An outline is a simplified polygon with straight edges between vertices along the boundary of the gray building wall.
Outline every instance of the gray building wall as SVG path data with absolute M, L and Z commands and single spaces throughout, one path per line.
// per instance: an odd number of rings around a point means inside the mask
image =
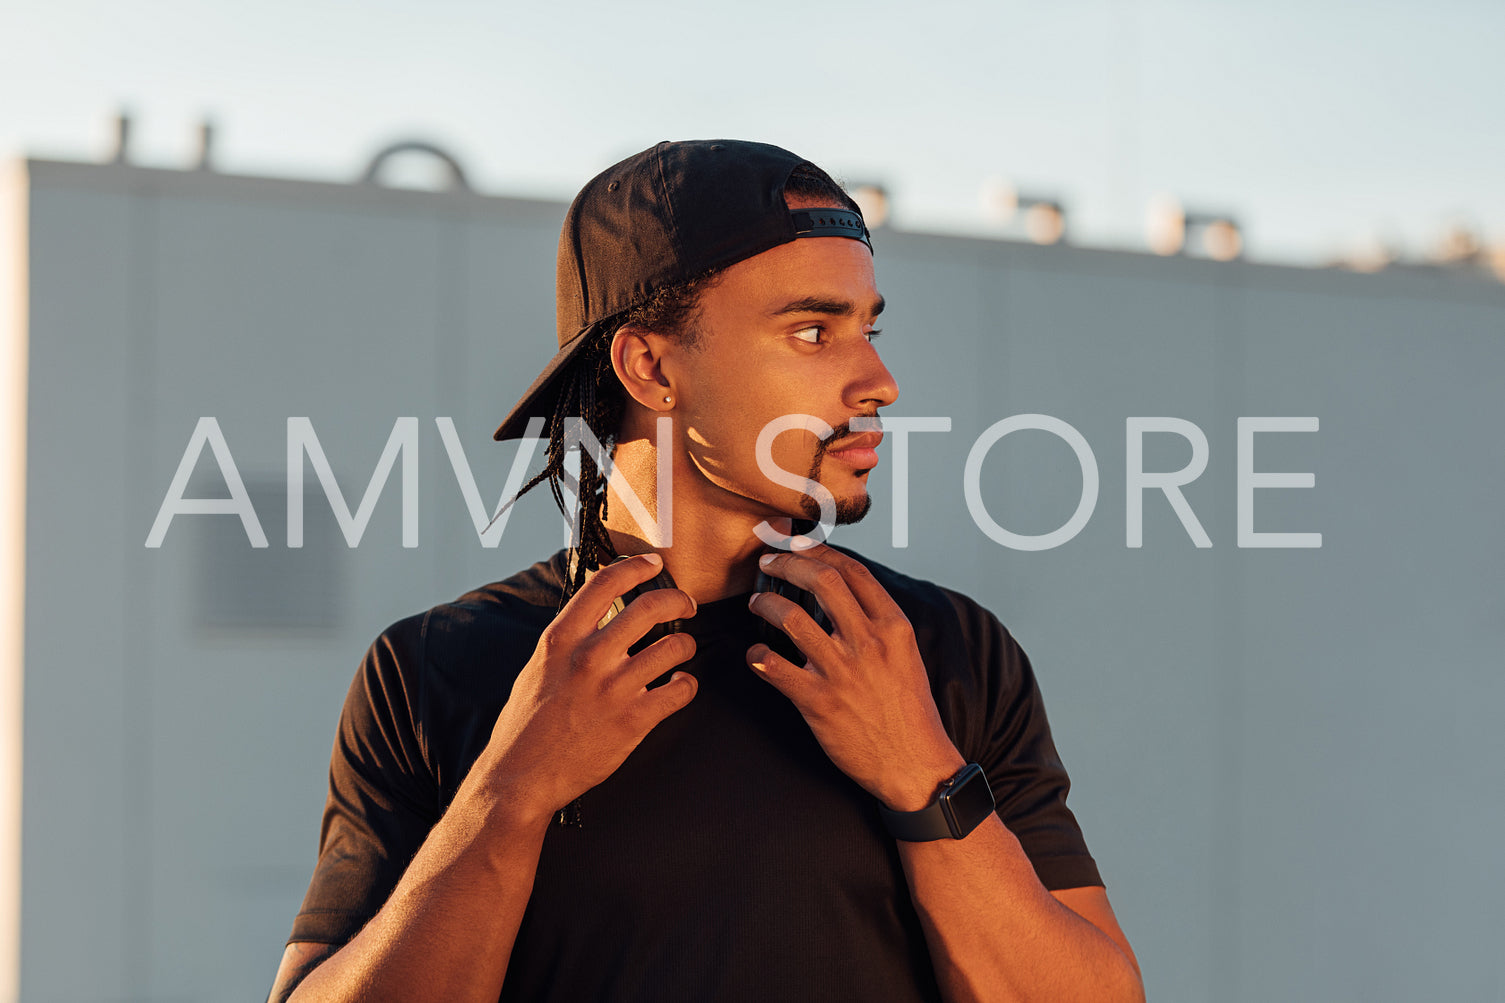
M 909 547 L 891 547 L 891 462 L 875 471 L 875 511 L 837 539 L 899 569 L 967 591 L 999 613 L 1032 655 L 1074 785 L 1072 799 L 1156 1000 L 1499 999 L 1503 989 L 1489 950 L 1505 931 L 1505 880 L 1490 837 L 1505 825 L 1505 741 L 1492 723 L 1502 697 L 1505 290 L 1467 275 L 1392 272 L 1367 276 L 887 232 L 878 235 L 878 282 L 889 303 L 880 347 L 902 387 L 894 416 L 950 416 L 952 431 L 911 436 Z M 312 866 L 333 724 L 357 659 L 384 625 L 553 552 L 563 527 L 543 494 L 518 506 L 495 550 L 479 544 L 434 419 L 452 417 L 486 505 L 494 507 L 516 447 L 492 444 L 489 432 L 552 353 L 553 251 L 564 206 L 511 199 L 33 161 L 19 175 L 28 309 L 11 341 L 28 345 L 20 989 L 23 1000 L 241 1000 L 265 993 Z M 972 520 L 961 487 L 970 447 L 998 419 L 1035 412 L 1067 421 L 1090 443 L 1101 478 L 1094 516 L 1070 543 L 1037 553 L 998 546 Z M 358 548 L 348 548 L 307 466 L 308 546 L 285 546 L 286 419 L 308 416 L 354 510 L 398 417 L 418 418 L 419 547 L 401 547 L 400 476 L 392 474 Z M 1049 533 L 1074 511 L 1083 479 L 1067 445 L 1044 432 L 1020 432 L 990 450 L 979 483 L 990 516 L 1017 533 Z M 1159 491 L 1144 494 L 1143 547 L 1126 547 L 1126 419 L 1168 415 L 1195 422 L 1209 442 L 1207 470 L 1183 492 L 1214 545 L 1197 548 Z M 215 415 L 271 544 L 254 550 L 233 516 L 178 516 L 158 549 L 143 545 L 200 416 Z M 1314 488 L 1254 491 L 1256 530 L 1322 533 L 1320 550 L 1238 547 L 1236 462 L 1239 416 L 1314 416 L 1320 431 L 1257 436 L 1254 469 L 1315 473 Z M 1184 439 L 1161 433 L 1145 439 L 1146 469 L 1176 471 L 1192 454 Z M 189 495 L 225 497 L 223 478 L 206 450 Z

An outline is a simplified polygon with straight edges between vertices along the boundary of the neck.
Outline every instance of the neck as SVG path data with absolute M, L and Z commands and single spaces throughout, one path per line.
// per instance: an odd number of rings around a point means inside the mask
M 640 522 L 620 493 L 609 488 L 605 525 L 617 554 L 626 555 L 658 552 L 677 586 L 700 604 L 752 591 L 758 572 L 757 558 L 767 549 L 753 529 L 765 517 L 716 503 L 724 492 L 704 482 L 703 475 L 689 467 L 688 462 L 678 450 L 672 461 L 672 545 L 666 547 L 654 544 L 655 533 Z M 658 478 L 656 449 L 644 439 L 618 443 L 613 463 L 640 502 L 649 519 L 662 522 L 657 505 Z M 767 519 L 774 529 L 786 534 L 792 530 L 789 517 Z

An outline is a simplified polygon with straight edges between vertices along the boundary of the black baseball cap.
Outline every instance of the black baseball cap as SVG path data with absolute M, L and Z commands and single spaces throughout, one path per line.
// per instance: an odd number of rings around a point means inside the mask
M 658 290 L 733 264 L 800 237 L 845 236 L 872 245 L 861 214 L 847 207 L 789 210 L 783 192 L 794 169 L 809 162 L 784 149 L 767 144 L 723 139 L 660 143 L 609 168 L 586 184 L 570 206 L 560 235 L 555 285 L 559 350 L 493 435 L 498 440 L 522 437 L 529 417 L 550 417 L 555 409 L 559 376 L 592 336 L 614 318 L 646 301 Z

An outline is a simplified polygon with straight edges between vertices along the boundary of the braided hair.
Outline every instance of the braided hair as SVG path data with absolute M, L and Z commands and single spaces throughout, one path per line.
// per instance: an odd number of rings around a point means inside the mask
M 522 486 L 514 500 L 546 480 L 557 505 L 567 519 L 571 515 L 562 489 L 573 486 L 577 501 L 578 537 L 561 593 L 560 608 L 583 586 L 587 572 L 610 563 L 617 556 L 605 526 L 607 511 L 607 472 L 599 468 L 589 450 L 581 449 L 578 485 L 565 469 L 567 431 L 572 420 L 579 418 L 602 445 L 607 458 L 613 457 L 626 395 L 613 369 L 610 352 L 615 333 L 629 324 L 673 337 L 690 350 L 698 349 L 703 337 L 697 325 L 700 296 L 718 281 L 724 269 L 715 269 L 655 291 L 645 302 L 611 318 L 584 336 L 589 340 L 560 376 L 556 405 L 546 424 L 547 444 L 545 468 Z M 808 162 L 795 168 L 785 186 L 785 196 L 827 200 L 861 214 L 859 207 L 827 173 Z
M 616 332 L 629 324 L 672 336 L 692 350 L 700 345 L 700 333 L 694 323 L 701 293 L 719 279 L 720 269 L 657 290 L 646 302 L 614 317 L 584 336 L 589 339 L 559 378 L 559 390 L 553 412 L 544 427 L 548 438 L 544 469 L 521 486 L 517 498 L 546 480 L 558 508 L 569 519 L 570 513 L 563 490 L 570 486 L 577 499 L 578 525 L 577 544 L 561 594 L 561 608 L 583 584 L 587 572 L 611 562 L 617 556 L 604 523 L 607 513 L 607 471 L 600 468 L 589 450 L 581 449 L 578 484 L 565 468 L 567 432 L 572 421 L 579 418 L 601 444 L 608 459 L 613 456 L 626 397 L 612 367 L 610 351 Z

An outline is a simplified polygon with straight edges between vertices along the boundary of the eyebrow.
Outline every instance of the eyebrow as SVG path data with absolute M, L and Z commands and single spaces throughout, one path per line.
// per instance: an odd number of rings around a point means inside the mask
M 803 313 L 817 313 L 838 316 L 853 316 L 857 311 L 856 305 L 849 301 L 828 299 L 815 296 L 792 301 L 773 311 L 772 316 Z M 882 313 L 886 304 L 884 298 L 878 297 L 871 309 L 871 315 L 875 317 Z

